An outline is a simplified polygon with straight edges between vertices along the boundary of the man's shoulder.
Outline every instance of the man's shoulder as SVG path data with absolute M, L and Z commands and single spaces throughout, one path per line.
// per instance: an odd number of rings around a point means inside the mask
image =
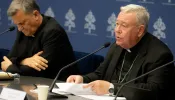
M 63 30 L 62 26 L 53 18 L 48 16 L 44 16 L 44 18 L 46 21 L 46 22 L 44 27 L 45 31 L 54 31 L 52 30 L 56 31 L 60 31 Z
M 47 38 L 51 37 L 55 37 L 56 38 L 61 35 L 64 36 L 66 35 L 66 32 L 65 31 L 61 26 L 54 18 L 47 16 L 43 16 L 45 23 L 45 24 L 42 29 L 43 37 Z
M 150 50 L 151 48 L 154 49 L 155 52 L 156 50 L 159 51 L 164 51 L 171 52 L 168 46 L 166 46 L 168 45 L 164 43 L 164 42 L 153 35 L 151 34 L 149 34 L 150 39 L 151 37 L 150 42 Z
M 169 58 L 170 59 L 172 59 L 173 55 L 171 51 L 167 45 L 162 41 L 160 40 L 156 37 L 151 34 L 150 33 L 149 38 L 150 38 L 148 43 L 147 44 L 148 48 L 147 46 L 147 57 L 150 59 L 154 59 L 154 60 L 162 58 L 164 56 L 165 58 L 165 56 Z

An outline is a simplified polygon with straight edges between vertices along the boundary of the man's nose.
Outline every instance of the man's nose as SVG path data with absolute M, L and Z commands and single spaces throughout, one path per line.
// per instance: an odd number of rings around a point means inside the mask
M 115 34 L 121 34 L 121 30 L 119 26 L 116 26 L 115 29 Z
M 23 27 L 19 25 L 17 26 L 19 31 L 22 31 L 23 29 Z

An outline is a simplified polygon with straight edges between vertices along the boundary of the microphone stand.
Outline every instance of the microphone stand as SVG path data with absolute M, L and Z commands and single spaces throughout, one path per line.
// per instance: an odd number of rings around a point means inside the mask
M 57 80 L 57 79 L 62 71 L 67 68 L 73 65 L 82 60 L 95 53 L 99 51 L 104 48 L 108 47 L 110 44 L 108 41 L 107 43 L 105 43 L 102 47 L 87 55 L 71 63 L 60 69 L 58 73 L 52 83 L 49 89 L 49 93 L 48 97 L 52 98 L 52 96 L 56 95 L 54 94 L 58 95 L 57 94 L 52 92 L 52 90 Z M 64 98 L 68 96 L 61 95 L 56 97 Z
M 1 35 L 7 32 L 15 30 L 15 28 L 16 27 L 12 26 L 10 27 L 6 30 L 0 33 L 0 35 Z
M 130 80 L 131 81 L 126 82 L 120 86 L 115 96 L 114 100 L 116 100 L 116 98 L 117 98 L 119 93 L 123 87 L 129 83 L 134 81 L 147 75 L 153 72 L 166 66 L 175 62 L 175 60 L 172 61 L 167 63 L 152 70 L 147 72 L 146 73 L 139 76 L 135 78 Z

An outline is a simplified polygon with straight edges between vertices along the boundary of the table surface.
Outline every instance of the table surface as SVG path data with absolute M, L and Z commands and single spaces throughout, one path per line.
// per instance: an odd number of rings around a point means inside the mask
M 10 88 L 24 91 L 27 93 L 26 100 L 37 100 L 37 93 L 33 93 L 29 91 L 35 89 L 34 83 L 35 84 L 48 85 L 50 86 L 53 80 L 54 79 L 50 79 L 39 77 L 23 76 L 19 77 L 21 78 L 17 78 L 13 80 L 4 80 L 2 81 L 1 79 L 0 84 L 1 86 Z M 69 97 L 67 98 L 59 98 L 59 100 L 90 100 L 82 97 L 70 95 L 66 95 Z M 53 99 L 47 99 L 50 100 L 58 100 L 58 98 L 53 98 L 55 99 L 51 98 Z

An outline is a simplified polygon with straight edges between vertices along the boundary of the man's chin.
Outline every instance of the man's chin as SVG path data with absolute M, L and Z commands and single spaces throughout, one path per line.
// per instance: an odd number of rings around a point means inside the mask
M 116 40 L 116 44 L 120 46 L 121 44 L 121 42 L 117 41 Z
M 25 36 L 33 36 L 31 34 L 27 33 L 25 33 L 23 32 Z
M 24 34 L 25 36 L 29 36 L 29 34 Z
M 126 49 L 126 46 L 124 45 L 120 42 L 117 42 L 116 40 L 116 44 L 121 47 Z

